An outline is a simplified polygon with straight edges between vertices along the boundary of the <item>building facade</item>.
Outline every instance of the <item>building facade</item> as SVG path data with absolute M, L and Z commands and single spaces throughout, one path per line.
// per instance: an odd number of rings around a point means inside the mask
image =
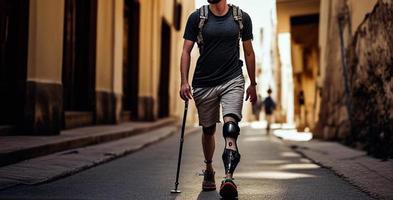
M 0 3 L 1 56 L 0 61 L 0 92 L 2 97 L 0 101 L 0 127 L 13 127 L 19 133 L 36 135 L 47 134 L 58 134 L 64 129 L 97 124 L 113 124 L 132 120 L 151 121 L 162 118 L 180 116 L 182 103 L 178 97 L 179 79 L 179 63 L 181 51 L 181 38 L 188 14 L 194 9 L 194 2 L 185 0 L 88 0 L 84 1 L 74 0 L 5 0 Z

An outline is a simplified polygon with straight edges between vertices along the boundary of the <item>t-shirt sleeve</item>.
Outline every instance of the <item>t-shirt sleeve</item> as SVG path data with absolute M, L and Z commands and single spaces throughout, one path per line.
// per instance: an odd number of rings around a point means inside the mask
M 246 41 L 252 39 L 253 39 L 252 22 L 250 17 L 246 12 L 242 11 L 243 13 L 243 28 L 242 37 L 242 41 Z
M 197 41 L 197 36 L 199 31 L 198 29 L 199 13 L 200 12 L 196 11 L 192 13 L 188 18 L 185 30 L 183 37 L 184 39 L 189 40 L 195 42 Z

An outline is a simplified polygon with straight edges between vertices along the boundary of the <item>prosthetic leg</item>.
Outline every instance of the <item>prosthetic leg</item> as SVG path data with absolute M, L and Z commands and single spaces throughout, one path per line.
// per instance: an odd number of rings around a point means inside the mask
M 229 122 L 224 123 L 223 130 L 223 135 L 225 139 L 225 148 L 222 157 L 225 169 L 225 173 L 231 177 L 238 164 L 240 161 L 240 153 L 238 152 L 237 141 L 240 131 L 240 129 L 236 122 L 229 121 Z M 223 199 L 236 199 L 238 196 L 237 187 L 231 178 L 227 178 L 223 180 L 220 188 L 220 194 Z
M 237 165 L 240 161 L 240 157 L 241 157 L 238 151 L 237 143 L 237 139 L 240 132 L 240 129 L 236 122 L 229 121 L 224 124 L 223 129 L 223 134 L 225 141 L 226 144 L 222 157 L 225 169 L 225 173 L 228 174 L 233 174 L 234 170 L 236 169 Z M 231 142 L 227 142 L 227 138 L 231 138 L 235 140 L 234 144 Z M 232 147 L 233 144 L 236 150 L 234 150 L 228 147 Z

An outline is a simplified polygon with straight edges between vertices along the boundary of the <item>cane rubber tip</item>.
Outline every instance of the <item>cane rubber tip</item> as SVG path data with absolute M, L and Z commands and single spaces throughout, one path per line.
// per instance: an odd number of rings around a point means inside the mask
M 175 194 L 180 193 L 182 192 L 179 190 L 171 190 L 171 193 Z

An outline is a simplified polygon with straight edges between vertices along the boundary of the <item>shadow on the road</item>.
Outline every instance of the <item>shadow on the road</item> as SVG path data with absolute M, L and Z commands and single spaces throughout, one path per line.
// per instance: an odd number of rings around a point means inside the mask
M 219 195 L 217 191 L 213 191 L 207 192 L 201 191 L 199 195 L 198 196 L 197 200 L 201 200 L 216 199 L 214 200 L 219 199 Z

